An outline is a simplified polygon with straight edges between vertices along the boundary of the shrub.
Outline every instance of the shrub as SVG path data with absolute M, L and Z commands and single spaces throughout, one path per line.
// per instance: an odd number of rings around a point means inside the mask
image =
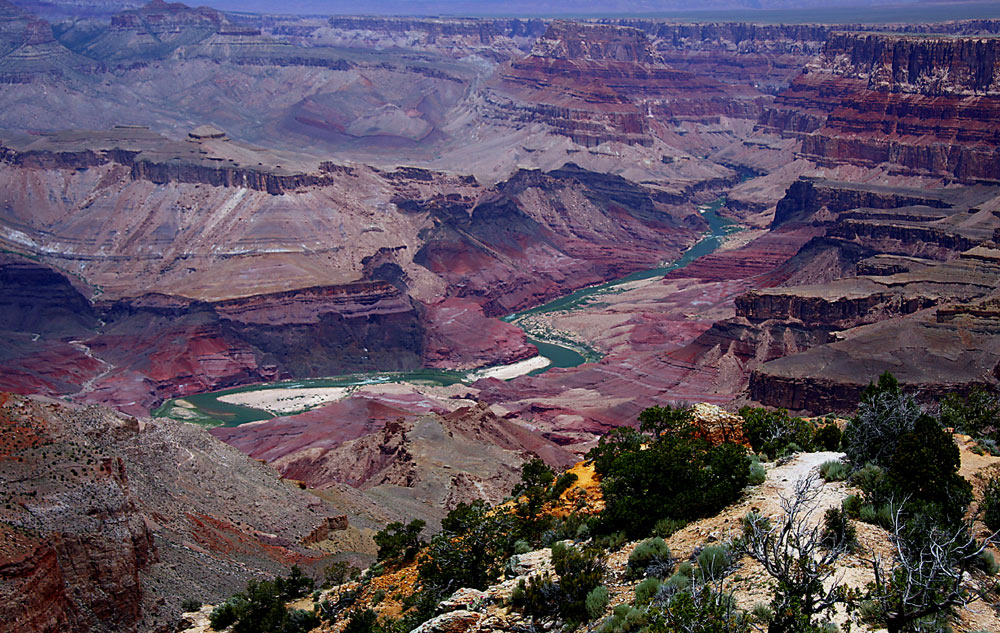
M 869 500 L 878 495 L 883 485 L 885 477 L 885 471 L 880 467 L 874 464 L 870 463 L 854 471 L 849 477 L 849 483 L 859 488 Z
M 324 584 L 328 587 L 343 584 L 347 578 L 354 578 L 361 571 L 357 568 L 344 561 L 335 561 L 324 569 Z
M 663 578 L 667 576 L 673 571 L 674 565 L 670 550 L 662 538 L 654 537 L 645 540 L 636 545 L 628 559 L 627 567 L 629 577 L 634 578 L 648 576 L 654 576 L 658 578 Z
M 377 633 L 382 629 L 378 626 L 377 615 L 372 609 L 363 609 L 351 613 L 347 623 L 342 633 Z
M 589 620 L 595 620 L 602 616 L 609 602 L 610 596 L 608 588 L 602 584 L 593 589 L 587 594 L 585 602 Z
M 766 468 L 758 461 L 751 462 L 748 478 L 748 485 L 761 485 L 766 479 Z
M 813 439 L 815 447 L 828 451 L 836 451 L 840 449 L 842 436 L 842 431 L 835 423 L 829 423 L 816 429 L 815 434 Z
M 842 507 L 844 511 L 850 518 L 855 519 L 859 518 L 860 511 L 863 504 L 860 498 L 856 495 L 848 495 L 842 502 Z
M 966 395 L 956 394 L 950 394 L 942 399 L 940 409 L 942 424 L 952 427 L 977 439 L 981 438 L 994 440 L 998 439 L 998 428 L 997 423 L 1000 418 L 1000 394 L 977 386 Z
M 724 592 L 716 592 L 709 584 L 664 596 L 662 624 L 661 631 L 683 631 L 693 633 L 747 633 L 751 630 L 749 621 L 742 612 L 736 608 L 732 595 Z
M 992 553 L 984 550 L 980 554 L 978 565 L 983 572 L 990 576 L 996 575 L 1000 569 Z
M 787 451 L 793 443 L 798 448 L 811 446 L 813 442 L 813 431 L 811 425 L 800 418 L 790 418 L 786 410 L 782 409 L 771 411 L 761 408 L 742 407 L 738 412 L 744 420 L 743 429 L 744 436 L 756 453 L 764 452 L 770 455 L 777 455 Z
M 605 619 L 597 630 L 597 633 L 632 633 L 646 629 L 648 617 L 645 610 L 641 610 L 626 604 L 615 606 L 611 616 Z
M 513 545 L 513 550 L 514 554 L 525 554 L 532 551 L 532 547 L 527 541 L 523 540 L 517 540 Z
M 411 560 L 425 543 L 420 538 L 420 533 L 427 524 L 422 520 L 417 519 L 404 526 L 402 522 L 394 522 L 387 525 L 385 529 L 375 533 L 374 540 L 378 546 L 377 561 L 398 560 L 405 562 Z
M 841 460 L 829 460 L 820 465 L 819 470 L 820 475 L 826 482 L 841 481 L 845 481 L 849 475 L 849 469 Z
M 870 462 L 886 468 L 895 453 L 897 444 L 902 435 L 910 431 L 916 421 L 923 413 L 919 405 L 909 396 L 902 392 L 895 378 L 888 371 L 879 377 L 878 384 L 871 384 L 863 391 L 856 415 L 847 424 L 843 437 L 844 449 L 849 460 L 855 468 Z
M 934 418 L 923 414 L 915 421 L 911 430 L 900 437 L 886 474 L 896 499 L 908 498 L 908 507 L 915 507 L 915 511 L 928 512 L 948 523 L 960 522 L 972 497 L 972 487 L 958 472 L 960 466 L 960 452 L 951 435 Z
M 567 622 L 584 622 L 587 616 L 586 601 L 587 595 L 600 584 L 604 574 L 604 564 L 599 551 L 594 549 L 581 550 L 575 547 L 566 547 L 563 552 L 557 555 L 557 550 L 553 549 L 553 566 L 559 577 L 560 598 L 559 615 Z
M 595 546 L 606 551 L 617 551 L 629 540 L 624 532 L 620 531 L 600 536 L 595 541 Z
M 486 588 L 492 580 L 500 576 L 514 548 L 514 519 L 507 513 L 494 512 L 485 502 L 478 500 L 470 504 L 461 503 L 446 516 L 442 523 L 442 531 L 434 536 L 428 548 L 428 556 L 422 557 L 418 569 L 422 585 L 426 588 L 438 588 L 441 592 L 453 587 Z
M 293 567 L 293 575 L 288 578 L 279 577 L 271 581 L 250 581 L 245 591 L 231 598 L 213 610 L 209 619 L 212 629 L 221 630 L 231 626 L 234 633 L 270 633 L 277 631 L 284 633 L 305 633 L 319 625 L 319 618 L 311 613 L 295 609 L 289 610 L 285 605 L 286 601 L 305 594 L 301 593 L 307 585 L 311 588 L 311 578 L 304 582 L 301 572 L 295 575 Z
M 980 506 L 983 521 L 987 528 L 992 532 L 1000 531 L 1000 476 L 993 478 L 986 484 Z
M 647 605 L 657 593 L 661 585 L 661 581 L 655 577 L 647 577 L 635 586 L 635 605 L 640 606 Z
M 746 484 L 749 473 L 749 465 L 744 447 L 731 443 L 714 446 L 696 434 L 689 409 L 672 409 L 668 407 L 653 407 L 640 413 L 641 431 L 622 426 L 604 437 L 587 455 L 601 476 L 601 485 L 606 505 L 601 522 L 601 529 L 606 532 L 624 531 L 632 538 L 645 537 L 661 518 L 690 519 L 713 514 L 739 497 Z
M 857 542 L 856 529 L 850 522 L 847 512 L 840 508 L 828 508 L 824 514 L 823 523 L 823 537 L 824 543 L 828 548 L 841 547 L 848 549 L 853 549 Z
M 678 572 L 671 576 L 664 582 L 663 586 L 675 591 L 681 591 L 686 589 L 691 586 L 692 579 L 690 574 L 685 574 Z
M 181 606 L 183 612 L 194 612 L 200 610 L 202 606 L 202 601 L 195 599 L 186 599 L 182 601 Z
M 759 602 L 754 605 L 751 611 L 751 616 L 760 623 L 765 624 L 770 623 L 774 616 L 773 609 L 767 603 Z
M 227 628 L 236 622 L 240 614 L 245 608 L 242 603 L 246 601 L 242 597 L 237 595 L 227 600 L 213 609 L 209 617 L 209 622 L 213 629 L 220 631 Z
M 862 522 L 875 525 L 879 525 L 878 513 L 872 504 L 866 504 L 860 508 L 858 519 Z
M 710 545 L 703 548 L 697 557 L 698 567 L 701 577 L 706 581 L 719 579 L 725 576 L 733 562 L 733 558 L 732 553 L 729 547 L 725 545 Z
M 584 550 L 558 543 L 552 549 L 552 563 L 558 578 L 558 583 L 549 576 L 531 576 L 526 583 L 522 580 L 512 595 L 512 606 L 517 610 L 532 617 L 544 617 L 556 614 L 566 622 L 578 624 L 588 619 L 587 599 L 591 592 L 600 585 L 604 572 L 604 565 L 598 550 L 590 549 Z
M 578 476 L 575 473 L 565 472 L 556 479 L 549 492 L 549 496 L 552 500 L 557 499 L 578 480 Z
M 655 536 L 658 536 L 664 539 L 668 538 L 687 525 L 687 521 L 680 519 L 665 518 L 657 521 L 651 533 Z

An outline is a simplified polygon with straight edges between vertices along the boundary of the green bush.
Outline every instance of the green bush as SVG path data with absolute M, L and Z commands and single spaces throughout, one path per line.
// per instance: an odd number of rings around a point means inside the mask
M 748 478 L 748 485 L 759 485 L 765 482 L 766 478 L 766 469 L 763 464 L 758 461 L 755 461 L 750 464 L 750 468 Z
M 586 598 L 593 589 L 601 584 L 604 574 L 604 564 L 600 551 L 593 549 L 584 550 L 574 547 L 565 547 L 563 551 L 557 554 L 557 549 L 553 549 L 552 560 L 554 568 L 559 577 L 560 600 L 558 612 L 564 621 L 574 623 L 587 621 Z
M 660 589 L 661 583 L 660 579 L 653 577 L 647 577 L 635 586 L 635 604 L 638 606 L 645 606 L 650 602 Z
M 738 413 L 743 419 L 743 435 L 757 454 L 763 452 L 769 455 L 778 455 L 789 451 L 793 444 L 798 451 L 813 444 L 813 428 L 805 419 L 789 417 L 787 411 L 783 409 L 771 411 L 761 408 L 742 407 Z
M 859 513 L 858 520 L 868 524 L 879 525 L 879 519 L 878 514 L 874 506 L 870 504 L 865 504 L 860 508 Z
M 423 520 L 416 519 L 405 525 L 400 522 L 394 522 L 387 525 L 385 529 L 377 532 L 373 538 L 378 548 L 377 561 L 398 560 L 404 562 L 412 560 L 420 549 L 425 544 L 419 537 L 426 524 Z
M 625 532 L 619 531 L 599 536 L 595 541 L 595 546 L 606 551 L 617 551 L 629 540 Z
M 608 588 L 602 584 L 593 589 L 587 594 L 585 602 L 589 621 L 595 620 L 603 615 L 609 602 L 610 596 Z
M 874 464 L 870 463 L 856 470 L 849 476 L 848 480 L 850 484 L 859 488 L 865 495 L 869 499 L 877 495 L 882 488 L 885 480 L 885 471 L 880 467 Z
M 960 452 L 951 435 L 932 417 L 923 414 L 915 421 L 911 430 L 900 437 L 886 474 L 893 492 L 892 498 L 908 499 L 907 506 L 910 511 L 929 512 L 948 524 L 961 521 L 972 498 L 972 487 L 958 472 L 960 465 Z
M 688 589 L 691 585 L 692 581 L 691 575 L 682 573 L 679 571 L 668 578 L 664 583 L 665 586 L 675 591 L 680 591 Z
M 985 573 L 990 576 L 995 576 L 1000 569 L 992 553 L 984 550 L 980 555 L 978 563 L 978 567 Z
M 640 413 L 640 431 L 627 427 L 620 427 L 601 439 L 598 446 L 589 452 L 588 456 L 601 476 L 601 485 L 606 505 L 601 517 L 601 529 L 605 532 L 625 531 L 632 539 L 648 535 L 655 524 L 662 518 L 693 519 L 714 514 L 737 499 L 746 485 L 749 474 L 749 465 L 744 447 L 731 443 L 725 443 L 715 446 L 697 435 L 689 409 L 673 409 L 669 407 L 653 407 Z
M 980 510 L 982 514 L 982 519 L 987 528 L 992 532 L 1000 531 L 1000 476 L 991 479 L 985 487 L 982 500 L 980 506 Z
M 835 423 L 830 423 L 816 429 L 813 441 L 816 448 L 828 451 L 836 451 L 840 449 L 842 436 L 842 431 Z
M 841 547 L 848 549 L 853 549 L 857 542 L 856 529 L 851 523 L 847 512 L 842 508 L 829 508 L 824 512 L 823 525 L 823 539 L 826 546 L 830 548 Z
M 942 399 L 940 409 L 942 423 L 946 426 L 952 427 L 977 439 L 990 439 L 995 441 L 1000 439 L 1000 429 L 997 424 L 1000 419 L 1000 394 L 980 387 L 976 387 L 967 394 L 949 394 Z
M 598 550 L 592 549 L 583 550 L 557 542 L 552 549 L 552 563 L 558 578 L 558 582 L 549 576 L 531 576 L 526 584 L 522 579 L 512 595 L 511 602 L 515 609 L 534 618 L 556 615 L 569 624 L 578 624 L 588 620 L 589 614 L 587 603 L 589 594 L 601 584 L 604 573 L 604 565 Z
M 233 633 L 305 633 L 319 625 L 319 618 L 311 613 L 294 609 L 290 610 L 285 607 L 286 601 L 305 595 L 312 586 L 312 581 L 303 576 L 298 568 L 293 568 L 293 574 L 288 578 L 279 577 L 271 581 L 250 581 L 245 591 L 231 598 L 214 609 L 210 615 L 209 621 L 213 629 L 222 630 L 231 626 Z
M 892 374 L 886 372 L 880 376 L 877 384 L 871 384 L 863 391 L 856 414 L 847 424 L 842 441 L 848 459 L 855 469 L 870 462 L 884 468 L 889 465 L 900 438 L 912 429 L 915 422 L 924 412 L 911 396 L 904 394 Z
M 464 587 L 484 589 L 501 574 L 515 548 L 515 519 L 506 513 L 494 512 L 491 507 L 480 499 L 470 504 L 461 503 L 442 520 L 442 531 L 433 537 L 428 547 L 428 556 L 422 557 L 418 569 L 421 582 L 425 588 L 443 591 L 453 587 Z
M 183 612 L 195 612 L 201 609 L 202 605 L 202 602 L 196 599 L 186 599 L 182 601 L 181 606 Z
M 673 572 L 674 564 L 669 548 L 661 537 L 653 537 L 638 543 L 629 556 L 627 566 L 628 577 L 634 578 L 652 576 L 659 578 L 665 578 Z
M 661 631 L 681 631 L 693 633 L 748 633 L 752 630 L 750 621 L 743 612 L 736 608 L 732 594 L 718 593 L 709 585 L 704 585 L 675 593 L 666 599 L 666 606 L 662 611 L 663 615 Z
M 217 631 L 221 631 L 227 628 L 237 621 L 246 608 L 245 604 L 245 598 L 239 595 L 228 599 L 214 608 L 210 614 L 209 621 L 211 627 Z
M 697 557 L 698 567 L 699 573 L 705 581 L 723 578 L 733 563 L 733 555 L 729 547 L 725 545 L 709 545 L 704 547 Z
M 638 609 L 626 604 L 615 606 L 611 616 L 605 619 L 597 629 L 597 633 L 633 633 L 646 630 L 648 623 L 648 616 L 647 611 Z
M 842 502 L 842 507 L 844 511 L 850 518 L 855 519 L 859 518 L 861 508 L 863 505 L 861 498 L 856 495 L 848 495 Z
M 557 499 L 578 480 L 578 476 L 575 473 L 565 472 L 556 479 L 549 491 L 549 497 L 554 500 Z
M 668 538 L 683 528 L 687 525 L 687 521 L 682 519 L 663 518 L 656 522 L 651 533 L 654 535 L 664 539 Z
M 379 633 L 381 629 L 378 624 L 377 614 L 371 609 L 364 609 L 352 612 L 342 633 Z
M 839 460 L 829 460 L 820 465 L 819 470 L 820 475 L 826 482 L 845 481 L 848 477 L 850 471 L 846 464 Z

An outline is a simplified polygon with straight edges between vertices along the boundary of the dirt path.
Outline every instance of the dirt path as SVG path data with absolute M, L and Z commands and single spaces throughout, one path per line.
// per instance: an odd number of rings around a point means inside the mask
M 95 384 L 110 374 L 113 370 L 114 366 L 93 354 L 89 346 L 80 341 L 70 341 L 69 344 L 82 352 L 88 357 L 98 362 L 104 368 L 101 372 L 88 379 L 81 385 L 81 389 L 71 396 L 76 397 L 84 395 L 92 391 Z

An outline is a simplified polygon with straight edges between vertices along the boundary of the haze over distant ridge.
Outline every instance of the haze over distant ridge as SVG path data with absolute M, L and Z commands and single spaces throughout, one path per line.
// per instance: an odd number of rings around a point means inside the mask
M 748 13 L 779 11 L 783 12 L 815 9 L 833 11 L 849 8 L 898 7 L 902 5 L 941 6 L 1000 7 L 1000 2 L 924 2 L 920 0 L 706 0 L 694 6 L 685 0 L 613 0 L 598 2 L 591 0 L 580 2 L 569 0 L 515 0 L 504 2 L 481 0 L 378 0 L 371 2 L 356 0 L 288 0 L 278 4 L 264 0 L 209 0 L 205 2 L 190 2 L 191 6 L 207 5 L 220 10 L 257 13 L 359 15 L 538 16 L 682 15 L 692 12 L 736 11 L 740 14 L 733 18 L 746 19 Z M 39 14 L 58 15 L 107 15 L 123 9 L 134 8 L 146 3 L 139 0 L 13 0 L 15 4 Z M 905 13 L 898 19 L 907 20 Z

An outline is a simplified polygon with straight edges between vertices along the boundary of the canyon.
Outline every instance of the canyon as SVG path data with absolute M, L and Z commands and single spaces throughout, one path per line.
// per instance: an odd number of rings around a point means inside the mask
M 449 508 L 475 499 L 502 502 L 532 455 L 565 469 L 613 428 L 631 424 L 649 406 L 676 401 L 761 405 L 814 415 L 849 413 L 863 388 L 885 370 L 923 398 L 999 385 L 1000 196 L 996 19 L 930 25 L 693 23 L 639 18 L 577 20 L 240 15 L 156 0 L 95 19 L 50 22 L 0 1 L 0 389 L 0 452 L 3 609 L 18 631 L 95 630 L 160 631 L 172 626 L 181 605 L 156 601 L 158 594 L 216 601 L 293 563 L 315 574 L 333 559 L 367 564 L 373 555 L 372 532 L 390 521 L 419 518 L 435 529 Z M 262 392 L 273 388 L 339 388 L 337 397 L 255 415 L 243 425 L 208 411 L 209 391 Z M 572 361 L 521 365 L 555 346 Z M 477 372 L 515 365 L 507 381 Z

